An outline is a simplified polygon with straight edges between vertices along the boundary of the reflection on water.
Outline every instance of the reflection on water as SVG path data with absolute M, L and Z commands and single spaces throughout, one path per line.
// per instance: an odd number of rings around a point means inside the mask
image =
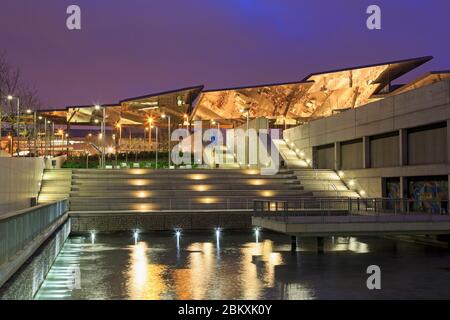
M 396 298 L 420 297 L 450 297 L 447 285 L 450 275 L 446 268 L 450 265 L 450 258 L 445 250 L 420 246 L 379 238 L 330 237 L 325 241 L 325 255 L 318 255 L 315 239 L 299 239 L 299 250 L 295 253 L 290 253 L 290 237 L 281 235 L 251 230 L 238 232 L 215 230 L 211 232 L 174 234 L 170 233 L 126 234 L 96 234 L 93 242 L 90 234 L 69 238 L 37 295 L 37 299 L 260 299 Z M 368 291 L 365 285 L 367 277 L 366 268 L 372 264 L 379 264 L 383 273 L 381 292 Z M 79 286 L 73 286 L 74 280 L 74 269 L 79 270 Z M 419 275 L 418 282 L 412 283 L 410 278 Z

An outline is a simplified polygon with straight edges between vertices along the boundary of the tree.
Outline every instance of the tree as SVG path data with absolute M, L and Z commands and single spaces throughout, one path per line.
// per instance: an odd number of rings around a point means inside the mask
M 40 110 L 40 101 L 36 90 L 31 88 L 22 78 L 20 69 L 12 66 L 8 63 L 6 53 L 1 51 L 0 56 L 0 135 L 1 137 L 2 128 L 8 128 L 13 137 L 18 135 L 17 129 L 14 125 L 17 121 L 17 112 L 16 105 L 7 101 L 6 98 L 9 94 L 20 98 L 21 113 L 28 109 L 35 110 Z M 29 142 L 31 138 L 35 136 L 33 123 L 22 121 L 19 131 L 19 135 L 26 137 Z

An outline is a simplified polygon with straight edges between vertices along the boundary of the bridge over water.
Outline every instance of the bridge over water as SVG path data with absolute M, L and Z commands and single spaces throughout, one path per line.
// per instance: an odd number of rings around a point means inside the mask
M 448 209 L 448 203 L 440 203 L 424 201 L 419 203 L 410 200 L 398 199 L 318 199 L 304 198 L 295 201 L 285 200 L 256 200 L 254 204 L 254 212 L 252 218 L 252 226 L 286 234 L 292 236 L 292 250 L 296 249 L 297 237 L 317 237 L 319 251 L 323 251 L 323 236 L 390 235 L 450 235 L 450 217 Z M 449 237 L 447 236 L 447 241 L 450 247 Z

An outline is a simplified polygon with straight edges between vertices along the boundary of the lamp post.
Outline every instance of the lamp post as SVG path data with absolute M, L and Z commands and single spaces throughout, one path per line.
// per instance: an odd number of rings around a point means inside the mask
M 101 139 L 102 137 L 101 146 L 101 168 L 104 169 L 105 167 L 105 163 L 106 159 L 105 154 L 105 146 L 106 130 L 105 125 L 106 127 L 106 122 L 105 124 L 106 118 L 106 108 L 96 104 L 94 108 L 97 110 L 102 110 L 102 114 L 101 131 Z
M 166 117 L 168 121 L 168 163 L 170 169 L 171 163 L 171 116 L 163 113 L 161 116 L 161 118 L 165 119 Z
M 20 127 L 19 129 L 20 123 L 20 101 L 19 97 L 15 97 L 11 95 L 8 95 L 7 98 L 10 102 L 11 101 L 15 99 L 17 102 L 17 117 L 16 121 L 17 131 L 17 139 L 18 143 L 17 150 L 17 154 L 19 157 L 20 145 L 20 132 L 19 134 Z

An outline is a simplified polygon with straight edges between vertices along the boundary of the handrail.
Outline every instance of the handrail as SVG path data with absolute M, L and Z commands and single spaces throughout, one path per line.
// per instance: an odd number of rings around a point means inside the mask
M 64 199 L 50 203 L 40 205 L 10 213 L 0 216 L 0 233 L 2 240 L 0 243 L 0 275 L 2 276 L 10 269 L 11 263 L 15 262 L 17 257 L 28 251 L 31 246 L 39 239 L 63 217 L 68 211 L 68 200 Z
M 42 204 L 15 211 L 8 212 L 1 214 L 0 215 L 0 221 L 5 220 L 19 216 L 36 210 L 42 208 L 53 205 L 56 203 L 67 200 L 68 199 L 63 199 L 58 201 Z
M 255 214 L 261 213 L 276 214 L 281 212 L 287 215 L 297 215 L 302 213 L 302 211 L 313 210 L 317 210 L 329 213 L 332 210 L 347 211 L 343 214 L 350 215 L 354 214 L 361 215 L 391 215 L 418 214 L 416 213 L 431 215 L 449 215 L 449 202 L 447 199 L 425 200 L 402 199 L 382 198 L 349 198 L 345 197 L 337 198 L 325 198 L 304 197 L 295 199 L 254 199 L 254 210 Z

